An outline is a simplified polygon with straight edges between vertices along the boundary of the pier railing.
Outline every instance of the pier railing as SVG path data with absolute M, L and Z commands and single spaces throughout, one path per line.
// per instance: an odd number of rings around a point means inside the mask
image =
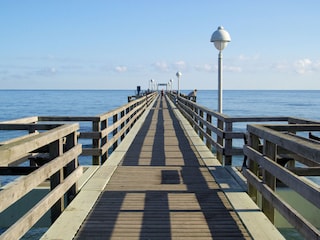
M 316 122 L 304 119 L 289 117 L 266 117 L 268 116 L 260 117 L 232 117 L 209 109 L 185 98 L 179 97 L 175 94 L 167 93 L 172 101 L 176 102 L 178 108 L 188 120 L 200 137 L 205 141 L 207 146 L 215 152 L 219 161 L 225 165 L 232 165 L 233 156 L 244 156 L 242 147 L 246 141 L 246 135 L 245 124 L 261 122 L 272 122 L 277 123 L 281 122 L 289 124 L 300 123 L 316 123 Z M 238 124 L 244 124 L 243 129 L 234 126 Z
M 157 92 L 153 92 L 139 98 L 114 110 L 94 116 L 42 116 L 26 118 L 15 120 L 24 123 L 48 123 L 75 122 L 80 124 L 80 128 L 78 137 L 79 141 L 83 145 L 82 156 L 92 157 L 92 165 L 100 165 L 104 163 L 108 157 L 108 156 L 118 145 L 124 138 L 141 115 L 157 96 Z
M 92 157 L 92 165 L 100 165 L 108 158 L 108 154 L 112 152 L 125 137 L 137 120 L 158 95 L 153 92 L 116 109 L 96 116 L 40 116 L 21 118 L 0 123 L 0 131 L 12 131 L 17 132 L 14 138 L 0 143 L 0 174 L 7 176 L 25 175 L 5 185 L 0 192 L 0 213 L 2 213 L 33 190 L 41 185 L 46 185 L 48 178 L 51 186 L 44 186 L 50 189 L 49 193 L 45 196 L 5 231 L 0 235 L 0 239 L 19 239 L 43 216 L 51 209 L 51 218 L 52 222 L 56 219 L 77 193 L 78 189 L 77 182 L 83 172 L 83 168 L 79 166 L 79 155 Z M 79 143 L 83 140 L 92 142 L 85 146 Z M 86 126 L 81 128 L 82 123 Z
M 294 124 L 290 125 L 248 125 L 249 142 L 244 148 L 244 152 L 248 159 L 248 168 L 243 170 L 249 185 L 249 194 L 257 203 L 261 201 L 261 207 L 263 211 L 273 223 L 275 216 L 275 209 L 295 228 L 307 239 L 320 239 L 320 232 L 315 225 L 303 216 L 303 213 L 297 211 L 295 207 L 291 205 L 277 194 L 276 189 L 279 185 L 284 186 L 294 191 L 317 209 L 320 209 L 320 186 L 314 182 L 310 181 L 306 176 L 320 176 L 320 138 L 316 137 L 320 130 L 320 124 Z M 260 192 L 262 197 L 258 197 Z M 316 133 L 314 138 L 313 132 Z
M 82 174 L 82 168 L 78 167 L 78 163 L 77 159 L 81 152 L 81 146 L 77 141 L 77 132 L 79 128 L 79 124 L 30 124 L 22 123 L 18 120 L 5 123 L 0 123 L 0 131 L 25 131 L 29 133 L 0 143 L 0 175 L 23 175 L 23 177 L 18 178 L 4 186 L 0 192 L 0 212 L 2 214 L 7 209 L 40 185 L 48 182 L 50 183 L 49 192 L 33 206 L 19 219 L 12 219 L 13 222 L 7 230 L 0 235 L 0 239 L 19 239 L 47 212 L 51 210 L 51 218 L 53 222 L 59 215 L 63 209 L 77 193 L 77 181 Z M 29 118 L 29 120 L 36 120 L 36 118 Z

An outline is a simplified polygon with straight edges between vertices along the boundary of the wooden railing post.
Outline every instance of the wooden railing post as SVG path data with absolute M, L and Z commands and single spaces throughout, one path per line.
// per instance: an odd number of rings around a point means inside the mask
M 113 117 L 113 124 L 115 124 L 118 120 L 118 114 L 115 114 Z M 115 150 L 116 149 L 118 145 L 118 141 L 116 141 L 113 145 L 113 150 Z M 113 131 L 113 136 L 115 136 L 118 132 L 118 128 L 115 128 Z
M 210 125 L 212 122 L 212 117 L 211 115 L 207 113 L 206 116 L 206 120 Z M 206 144 L 207 146 L 210 150 L 211 152 L 212 150 L 212 146 L 210 142 L 211 141 L 206 140 Z M 206 132 L 210 137 L 211 135 L 211 131 L 208 127 L 206 130 Z
M 130 108 L 126 108 L 126 111 L 125 113 L 127 116 L 130 111 Z M 130 130 L 130 127 L 127 127 L 126 134 L 128 134 Z M 126 121 L 126 126 L 130 120 L 130 117 L 128 117 Z
M 217 126 L 219 130 L 223 131 L 224 129 L 224 122 L 222 120 L 218 119 L 217 122 Z M 217 143 L 223 147 L 224 149 L 224 139 L 218 135 L 217 136 Z M 223 163 L 223 153 L 218 151 L 217 152 L 217 158 L 222 165 Z
M 101 130 L 101 128 L 100 121 L 93 121 L 92 126 L 93 124 L 92 128 L 94 132 L 100 132 Z M 95 150 L 96 149 L 100 148 L 101 144 L 101 139 L 93 139 L 92 142 L 92 146 Z M 99 165 L 101 164 L 100 160 L 100 156 L 92 156 L 92 165 Z
M 200 109 L 199 111 L 199 115 L 203 120 L 204 113 L 203 115 L 203 110 Z M 203 130 L 203 124 L 200 120 L 199 122 L 199 125 L 202 130 Z M 202 132 L 200 130 L 200 135 L 199 135 L 202 140 L 204 139 Z
M 120 116 L 122 119 L 125 115 L 125 111 L 123 111 L 125 110 L 121 111 Z M 125 125 L 125 122 L 123 122 L 122 124 L 121 122 L 121 125 L 120 129 L 123 129 Z M 121 142 L 124 138 L 125 136 L 125 134 L 124 132 L 121 136 Z
M 273 160 L 276 161 L 277 152 L 277 148 L 276 144 L 273 143 L 265 140 L 263 145 L 264 147 L 263 149 L 264 155 Z M 262 198 L 262 210 L 272 223 L 274 223 L 274 208 L 270 202 L 268 201 L 263 197 Z M 276 185 L 276 179 L 272 174 L 265 170 L 263 170 L 263 179 L 264 183 L 268 185 L 273 191 L 275 191 Z
M 198 108 L 195 106 L 188 103 L 190 110 L 191 108 L 191 112 L 190 114 L 193 121 L 191 123 L 192 125 L 194 130 L 197 130 L 197 124 L 196 119 L 196 115 L 198 115 Z M 196 123 L 194 123 L 195 121 Z
M 74 133 L 68 135 L 66 138 L 66 142 L 64 146 L 64 151 L 67 151 L 71 149 L 75 146 L 77 145 L 77 136 L 76 132 L 72 132 Z M 68 164 L 67 165 L 65 170 L 65 174 L 64 178 L 65 178 L 73 172 L 78 166 L 78 158 L 77 158 L 73 160 Z M 69 190 L 66 195 L 67 195 L 67 204 L 69 204 L 75 196 L 77 193 L 78 188 L 76 182 Z
M 62 139 L 59 139 L 49 145 L 49 151 L 50 159 L 53 159 L 63 154 L 63 143 Z M 63 210 L 64 208 L 64 199 L 62 196 L 51 208 L 51 219 L 52 223 L 57 219 Z M 50 177 L 50 189 L 52 190 L 57 186 L 63 181 L 63 169 L 61 169 L 58 171 Z
M 107 128 L 108 126 L 108 119 L 104 119 L 106 120 L 101 121 L 101 127 L 100 125 L 101 131 Z M 108 149 L 106 152 L 102 154 L 101 158 L 100 160 L 102 165 L 107 159 L 108 157 Z M 106 136 L 102 138 L 101 141 L 101 147 L 105 145 L 106 143 L 107 145 L 108 140 L 108 136 Z
M 248 141 L 249 146 L 250 146 L 257 151 L 259 151 L 260 147 L 260 141 L 258 136 L 251 134 L 249 136 L 249 143 Z M 248 181 L 248 193 L 251 198 L 257 203 L 258 203 L 258 192 L 256 188 L 251 184 Z M 254 174 L 259 177 L 259 171 L 258 164 L 254 161 L 249 158 L 248 161 L 248 167 L 250 171 Z
M 232 154 L 228 154 L 227 156 L 227 152 L 228 153 L 232 150 L 233 146 L 232 148 L 232 138 L 230 139 L 226 139 L 224 140 L 225 144 L 225 149 L 224 164 L 227 165 L 232 165 Z M 230 132 L 232 132 L 233 126 L 232 122 L 226 122 L 226 127 L 225 131 Z

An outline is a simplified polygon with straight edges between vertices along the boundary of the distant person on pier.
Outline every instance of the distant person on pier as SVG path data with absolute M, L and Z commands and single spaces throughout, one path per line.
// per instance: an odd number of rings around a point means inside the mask
M 189 93 L 188 96 L 189 97 L 196 97 L 197 91 L 197 89 L 195 89 Z

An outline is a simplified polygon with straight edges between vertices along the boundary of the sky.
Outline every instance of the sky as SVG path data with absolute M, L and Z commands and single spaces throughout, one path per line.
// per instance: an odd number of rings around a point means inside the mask
M 223 51 L 223 89 L 241 90 L 245 89 L 296 90 L 320 90 L 320 27 L 320 0 L 267 0 L 263 1 L 251 0 L 163 0 L 159 1 L 141 0 L 0 0 L 0 89 L 135 89 L 139 84 L 143 90 L 149 88 L 151 79 L 158 83 L 167 83 L 173 79 L 172 89 L 177 89 L 176 71 L 181 71 L 180 89 L 218 89 L 218 51 L 210 41 L 211 35 L 221 25 L 230 33 L 231 41 Z

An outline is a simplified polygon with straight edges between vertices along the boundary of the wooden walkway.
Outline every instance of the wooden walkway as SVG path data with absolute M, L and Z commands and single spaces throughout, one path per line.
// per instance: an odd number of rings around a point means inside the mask
M 115 171 L 100 197 L 82 225 L 75 239 L 252 239 L 223 192 L 218 185 L 208 169 L 202 161 L 176 118 L 164 97 L 158 99 L 149 114 L 122 161 Z

